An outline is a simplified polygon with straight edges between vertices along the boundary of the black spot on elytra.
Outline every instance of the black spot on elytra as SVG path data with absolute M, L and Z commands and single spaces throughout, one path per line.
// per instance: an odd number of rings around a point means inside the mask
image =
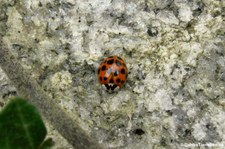
M 122 85 L 125 81 L 123 80 L 121 81 Z
M 116 64 L 117 66 L 121 66 L 121 62 L 117 60 L 116 59 Z
M 113 64 L 114 60 L 115 59 L 111 59 L 107 61 L 107 64 Z
M 108 80 L 107 79 L 106 75 L 104 78 L 104 81 Z
M 102 71 L 106 70 L 106 66 L 104 64 L 101 69 Z
M 125 74 L 125 69 L 123 67 L 121 70 L 122 75 L 123 74 Z
M 114 76 L 118 76 L 119 75 L 119 71 L 117 69 L 114 74 Z
M 110 82 L 110 83 L 114 83 L 114 81 L 111 77 Z
M 102 81 L 102 77 L 99 77 L 100 81 Z
M 116 78 L 116 82 L 119 83 L 122 81 L 118 78 L 117 80 Z

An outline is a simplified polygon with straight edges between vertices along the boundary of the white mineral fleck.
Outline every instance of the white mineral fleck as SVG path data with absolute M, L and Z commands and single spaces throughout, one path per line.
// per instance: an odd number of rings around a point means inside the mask
M 62 72 L 58 72 L 54 74 L 51 78 L 51 83 L 53 88 L 58 89 L 65 90 L 69 87 L 71 86 L 72 81 L 72 77 L 70 73 L 66 71 L 60 71 Z
M 147 103 L 145 103 L 149 105 L 147 107 L 148 111 L 161 110 L 171 110 L 173 108 L 172 103 L 170 96 L 169 96 L 167 91 L 163 89 L 159 89 L 161 90 L 157 90 L 157 91 L 151 99 L 147 99 Z
M 179 9 L 179 17 L 181 21 L 188 22 L 193 18 L 191 8 L 188 6 L 184 6 L 180 8 Z
M 195 123 L 197 124 L 194 124 L 192 128 L 193 128 L 193 136 L 194 136 L 196 140 L 201 141 L 206 135 L 206 134 L 205 130 L 204 130 L 202 125 L 199 123 Z
M 156 18 L 167 24 L 173 24 L 178 25 L 179 23 L 179 21 L 175 16 L 172 11 L 164 10 L 166 11 L 160 11 L 156 16 Z
M 189 65 L 196 66 L 196 60 L 198 56 L 203 50 L 201 46 L 201 44 L 197 43 L 191 43 L 190 46 L 190 50 L 189 48 L 190 52 L 187 58 L 187 60 L 186 60 Z

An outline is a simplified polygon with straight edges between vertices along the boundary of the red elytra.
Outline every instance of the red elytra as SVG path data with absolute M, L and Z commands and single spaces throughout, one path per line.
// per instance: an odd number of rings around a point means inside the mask
M 128 70 L 124 60 L 121 58 L 115 55 L 107 58 L 101 63 L 98 69 L 98 78 L 101 84 L 103 84 L 106 86 L 107 90 L 111 90 L 113 91 L 117 86 L 122 87 L 122 86 L 127 80 L 128 74 Z

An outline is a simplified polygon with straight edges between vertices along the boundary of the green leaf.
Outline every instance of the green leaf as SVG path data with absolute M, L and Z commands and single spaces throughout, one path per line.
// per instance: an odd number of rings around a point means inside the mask
M 41 149 L 50 149 L 54 144 L 53 140 L 51 139 L 53 138 L 49 138 L 43 142 L 40 148 Z
M 17 97 L 15 98 L 10 100 L 10 101 L 2 111 L 0 114 L 0 149 L 35 149 L 39 148 L 43 141 L 46 135 L 47 131 L 39 113 L 35 107 L 22 98 Z

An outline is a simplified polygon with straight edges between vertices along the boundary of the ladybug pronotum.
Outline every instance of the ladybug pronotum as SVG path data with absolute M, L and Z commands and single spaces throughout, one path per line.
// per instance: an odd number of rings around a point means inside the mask
M 104 84 L 107 89 L 113 91 L 117 86 L 121 88 L 126 81 L 128 76 L 128 70 L 126 65 L 123 59 L 115 55 L 116 56 L 111 56 L 105 59 L 100 65 L 98 69 L 98 78 L 101 84 Z

